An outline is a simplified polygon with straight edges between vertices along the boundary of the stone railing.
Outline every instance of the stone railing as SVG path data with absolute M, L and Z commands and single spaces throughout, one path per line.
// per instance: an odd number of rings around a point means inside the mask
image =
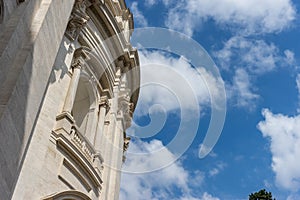
M 79 149 L 86 157 L 92 164 L 94 161 L 94 156 L 96 153 L 93 147 L 90 143 L 80 132 L 74 125 L 71 129 L 70 136 L 71 136 L 71 140 Z
M 87 138 L 81 133 L 76 125 L 72 115 L 71 115 L 67 113 L 61 113 L 63 114 L 57 116 L 57 123 L 56 127 L 53 132 L 55 140 L 57 140 L 62 135 L 61 139 L 63 139 L 72 144 L 69 148 L 74 148 L 82 154 L 90 164 L 92 166 L 93 166 L 100 176 L 103 169 L 103 163 L 104 161 L 102 156 L 101 153 L 96 151 L 93 146 Z

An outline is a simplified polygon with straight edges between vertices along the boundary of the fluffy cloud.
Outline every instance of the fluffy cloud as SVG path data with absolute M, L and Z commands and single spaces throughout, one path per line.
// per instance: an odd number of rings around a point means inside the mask
M 169 5 L 171 0 L 145 0 L 145 5 L 149 7 L 154 5 L 160 2 L 161 2 L 166 6 L 168 6 Z
M 251 109 L 255 108 L 255 104 L 259 97 L 259 95 L 255 94 L 252 88 L 250 78 L 248 74 L 244 69 L 240 68 L 238 68 L 235 72 L 232 83 L 227 85 L 227 94 L 229 99 L 234 102 L 236 106 L 241 107 L 248 107 L 251 111 Z
M 295 64 L 294 53 L 290 50 L 286 50 L 280 54 L 279 48 L 272 43 L 268 43 L 263 40 L 259 40 L 238 36 L 234 36 L 224 43 L 224 47 L 217 51 L 213 52 L 213 54 L 220 66 L 223 72 L 235 72 L 231 80 L 227 80 L 227 92 L 229 99 L 233 100 L 238 105 L 236 106 L 254 108 L 254 104 L 259 97 L 254 91 L 252 87 L 254 84 L 257 77 L 269 72 L 273 71 L 281 67 L 291 66 Z
M 202 197 L 202 200 L 221 200 L 219 198 L 215 197 L 214 197 L 206 192 L 205 192 Z
M 219 198 L 215 198 L 206 192 L 199 198 L 193 196 L 192 194 L 193 185 L 200 187 L 204 180 L 204 174 L 198 171 L 194 172 L 188 172 L 183 167 L 181 161 L 178 161 L 162 169 L 152 172 L 153 165 L 159 164 L 160 160 L 168 159 L 175 156 L 169 150 L 165 148 L 161 142 L 157 140 L 153 140 L 148 143 L 139 140 L 131 143 L 128 151 L 127 159 L 124 166 L 121 181 L 121 188 L 120 199 L 138 199 L 140 200 L 157 199 L 199 200 L 216 200 Z M 166 149 L 157 156 L 152 153 L 160 149 Z M 144 171 L 150 171 L 146 173 L 134 173 L 137 169 L 138 166 L 138 172 L 142 167 Z M 142 156 L 129 156 L 133 154 L 144 154 Z M 179 191 L 180 195 L 175 195 L 175 191 Z M 125 173 L 129 171 L 132 173 Z
M 224 169 L 226 166 L 226 164 L 222 162 L 220 162 L 216 164 L 216 167 L 215 167 L 210 170 L 209 170 L 208 174 L 210 175 L 208 176 L 215 176 L 219 174 L 223 169 L 224 171 Z
M 131 11 L 134 13 L 134 17 L 135 23 L 139 24 L 138 25 L 142 27 L 146 27 L 148 26 L 148 22 L 147 20 L 142 13 L 138 8 L 138 2 L 133 2 L 130 7 Z
M 170 9 L 168 17 L 166 21 L 166 25 L 171 28 L 187 33 L 188 35 L 192 35 L 196 28 L 202 22 L 212 18 L 217 24 L 224 25 L 231 27 L 237 27 L 245 33 L 249 34 L 258 33 L 267 33 L 280 31 L 289 26 L 295 18 L 296 12 L 295 8 L 290 0 L 266 0 L 262 1 L 258 0 L 247 1 L 233 0 L 226 0 L 222 1 L 216 0 L 182 0 L 176 4 L 172 4 L 173 7 Z
M 292 51 L 287 49 L 287 50 L 284 51 L 285 57 L 286 55 L 285 59 L 286 63 L 290 65 L 294 65 L 296 61 L 295 62 L 294 52 L 292 52 Z
M 296 83 L 298 91 L 298 109 L 297 110 L 299 114 L 300 110 L 300 74 L 298 74 L 296 78 Z
M 264 137 L 270 138 L 270 148 L 272 155 L 272 168 L 276 175 L 276 181 L 279 186 L 292 191 L 296 191 L 299 190 L 300 184 L 300 163 L 298 160 L 300 156 L 300 115 L 294 116 L 292 117 L 281 114 L 273 114 L 269 109 L 265 109 L 261 112 L 266 120 L 259 122 L 258 128 L 262 133 Z
M 234 36 L 227 41 L 222 49 L 218 51 L 214 52 L 214 56 L 217 58 L 223 69 L 229 70 L 229 67 L 237 67 L 235 66 L 243 67 L 253 74 L 262 74 L 273 70 L 279 62 L 281 62 L 286 58 L 281 56 L 280 56 L 278 48 L 273 44 L 269 44 L 262 40 L 253 40 L 238 36 Z M 292 51 L 287 51 L 286 54 L 291 60 L 292 55 Z M 233 63 L 235 64 L 232 66 L 230 65 Z
M 141 65 L 141 86 L 139 104 L 136 114 L 143 114 L 148 113 L 150 107 L 156 104 L 161 105 L 166 112 L 182 109 L 193 111 L 199 110 L 199 105 L 202 106 L 209 105 L 211 96 L 213 96 L 218 99 L 222 98 L 220 91 L 222 89 L 223 83 L 221 79 L 215 77 L 204 68 L 197 68 L 197 70 L 190 65 L 187 60 L 182 57 L 178 58 L 175 58 L 162 52 L 154 51 L 155 52 L 147 51 L 140 51 L 139 54 Z
M 220 200 L 219 198 L 215 197 L 214 197 L 210 194 L 206 192 L 204 192 L 202 196 L 199 198 L 190 197 L 190 196 L 180 198 L 180 200 Z

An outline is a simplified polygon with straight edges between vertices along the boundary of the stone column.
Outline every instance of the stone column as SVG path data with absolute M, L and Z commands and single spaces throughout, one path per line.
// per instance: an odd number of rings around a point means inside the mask
M 110 187 L 108 193 L 108 199 L 119 199 L 120 181 L 120 172 L 122 163 L 123 151 L 123 128 L 122 115 L 117 116 L 116 128 L 113 137 L 112 151 L 111 168 L 110 173 L 110 177 L 109 175 L 110 180 L 109 184 L 115 187 Z
M 118 100 L 119 86 L 115 85 L 113 89 L 113 95 L 111 100 L 110 101 L 111 104 L 109 113 L 108 114 L 109 124 L 105 132 L 103 132 L 103 144 L 103 149 L 104 165 L 103 176 L 103 180 L 105 180 L 105 184 L 103 185 L 102 196 L 100 194 L 100 199 L 103 200 L 109 199 L 113 199 L 109 193 L 112 188 L 111 187 L 112 180 L 111 179 L 111 170 L 112 172 L 114 166 L 113 163 L 113 157 L 114 157 L 113 153 L 114 137 L 115 131 L 117 128 L 117 122 Z
M 91 144 L 92 145 L 94 144 L 94 140 L 95 138 L 97 125 L 98 113 L 98 109 L 96 108 L 90 108 L 89 111 L 88 115 L 88 119 L 86 128 L 85 135 L 88 140 Z
M 81 69 L 83 65 L 82 61 L 78 59 L 72 65 L 73 70 L 73 74 L 71 79 L 66 97 L 64 104 L 62 113 L 57 116 L 56 119 L 57 122 L 54 130 L 58 133 L 62 133 L 71 134 L 71 130 L 74 123 L 75 122 L 73 117 L 71 113 L 74 103 L 77 89 L 79 81 Z
M 74 103 L 77 89 L 79 81 L 81 69 L 83 64 L 82 61 L 78 60 L 76 60 L 76 62 L 72 65 L 73 71 L 73 73 L 69 87 L 65 101 L 63 109 L 63 113 L 70 114 L 71 116 L 71 113 Z
M 94 146 L 96 150 L 101 152 L 101 148 L 103 143 L 103 131 L 105 116 L 107 111 L 109 107 L 108 101 L 108 97 L 106 96 L 102 96 L 101 99 L 99 106 L 99 110 L 98 125 L 97 131 L 94 140 Z

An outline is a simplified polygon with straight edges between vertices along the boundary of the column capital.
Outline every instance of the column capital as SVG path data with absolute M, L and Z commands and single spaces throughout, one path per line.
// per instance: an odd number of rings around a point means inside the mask
M 86 14 L 85 9 L 86 11 L 86 4 L 85 6 L 86 0 L 76 0 L 67 26 L 66 32 L 65 32 L 67 37 L 72 41 L 78 40 L 77 39 L 81 31 L 85 26 L 89 20 L 91 18 Z
M 122 160 L 124 163 L 126 159 L 126 155 L 125 154 L 129 147 L 129 145 L 131 138 L 130 137 L 126 137 L 126 133 L 124 131 L 124 138 L 123 149 L 123 153 Z
M 100 99 L 99 103 L 99 107 L 103 107 L 107 109 L 105 110 L 108 110 L 110 106 L 109 103 L 108 98 L 105 94 L 105 96 L 101 96 Z
M 78 59 L 74 60 L 71 66 L 72 69 L 82 69 L 84 64 L 82 60 L 81 59 Z
M 126 152 L 128 149 L 131 138 L 129 137 L 125 137 L 124 139 L 123 152 Z

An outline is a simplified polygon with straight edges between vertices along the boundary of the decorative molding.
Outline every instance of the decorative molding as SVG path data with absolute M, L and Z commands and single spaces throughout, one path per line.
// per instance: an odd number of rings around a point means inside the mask
M 99 111 L 101 107 L 104 107 L 106 110 L 106 114 L 110 108 L 110 104 L 108 98 L 108 96 L 106 95 L 102 96 L 100 98 L 99 107 Z
M 71 66 L 72 69 L 78 68 L 81 69 L 84 65 L 83 61 L 82 60 L 78 58 L 78 59 L 73 60 Z
M 123 116 L 124 130 L 125 130 L 129 127 L 130 127 L 132 119 L 134 104 L 130 102 L 130 98 L 128 93 L 124 93 L 126 94 L 121 95 L 118 100 L 118 106 L 119 110 L 118 111 L 118 115 L 122 115 Z
M 46 197 L 42 198 L 42 200 L 62 200 L 66 199 L 81 200 L 90 200 L 92 199 L 85 194 L 79 191 L 75 190 L 70 190 L 68 191 L 64 191 L 62 192 L 49 195 Z
M 131 138 L 129 137 L 125 137 L 124 139 L 123 152 L 126 152 L 128 149 Z
M 122 161 L 125 162 L 126 158 L 125 154 L 129 147 L 129 145 L 131 138 L 126 136 L 126 135 L 125 131 L 123 135 L 124 135 L 124 137 L 123 150 L 123 154 Z
M 57 123 L 55 130 L 51 133 L 51 139 L 57 146 L 66 158 L 71 159 L 74 167 L 73 168 L 84 173 L 86 175 L 82 177 L 88 177 L 89 182 L 92 188 L 98 188 L 99 192 L 101 189 L 102 179 L 101 179 L 103 168 L 103 163 L 104 161 L 102 155 L 98 152 L 96 152 L 93 146 L 86 137 L 81 134 L 77 127 L 72 120 L 68 113 L 64 113 L 56 117 Z M 87 189 L 87 184 L 84 184 Z
M 68 159 L 64 158 L 62 164 L 60 172 L 58 176 L 64 183 L 70 187 L 71 185 L 71 188 L 76 188 L 72 186 L 72 181 L 68 181 L 68 176 L 65 175 L 66 171 L 71 172 L 81 184 L 89 193 L 92 189 L 88 181 L 83 174 L 79 171 L 75 165 L 71 163 Z
M 85 141 L 81 138 L 78 140 L 78 135 L 73 137 L 72 136 L 68 136 L 64 134 L 56 132 L 57 131 L 52 131 L 52 136 L 51 136 L 56 142 L 57 147 L 70 159 L 73 161 L 77 168 L 79 167 L 81 172 L 85 173 L 85 174 L 92 186 L 100 191 L 102 187 L 102 182 L 101 175 L 100 171 L 95 169 L 95 165 L 100 165 L 96 167 L 99 169 L 103 168 L 102 162 L 100 160 L 100 163 L 94 161 L 99 160 L 95 153 L 91 152 L 92 151 L 91 149 L 87 149 L 86 145 L 83 144 L 87 141 Z M 70 134 L 70 135 L 74 135 L 74 132 Z M 87 154 L 89 154 L 92 156 L 87 156 Z
M 76 0 L 76 1 L 71 14 L 67 27 L 65 34 L 66 34 L 67 38 L 73 41 L 77 40 L 80 33 L 87 23 L 89 21 L 90 17 L 86 14 L 85 10 L 86 10 L 85 0 Z

